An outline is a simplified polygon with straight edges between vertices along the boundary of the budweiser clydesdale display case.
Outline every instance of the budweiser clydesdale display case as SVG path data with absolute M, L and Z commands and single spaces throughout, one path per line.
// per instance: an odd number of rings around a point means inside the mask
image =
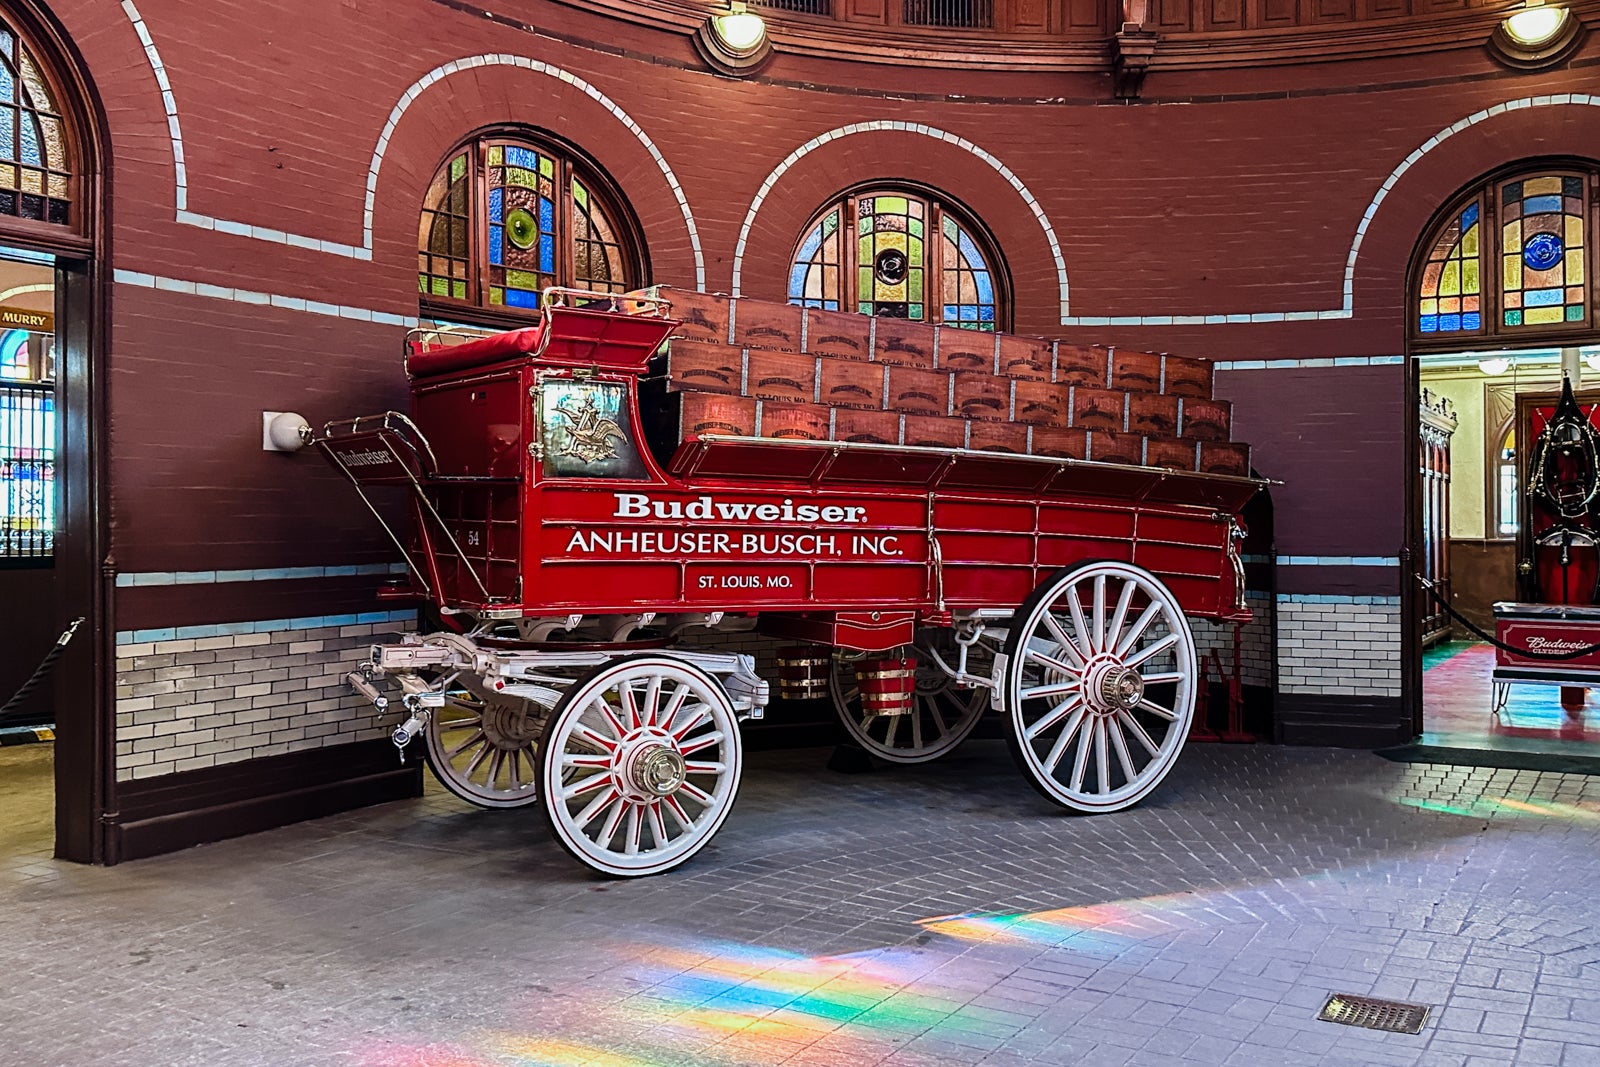
M 1145 798 L 1172 769 L 1191 725 L 1200 678 L 1188 616 L 1246 619 L 1238 513 L 1260 484 L 1247 476 L 1197 471 L 1216 428 L 1197 415 L 1210 440 L 1181 436 L 1182 397 L 1171 397 L 1171 440 L 1129 431 L 1130 392 L 1111 399 L 1115 357 L 1101 348 L 1098 386 L 1061 379 L 1048 341 L 1044 369 L 1008 378 L 993 334 L 969 339 L 996 354 L 992 366 L 967 369 L 930 359 L 915 387 L 951 445 L 907 443 L 907 415 L 891 396 L 896 367 L 865 351 L 844 368 L 801 350 L 787 371 L 750 375 L 756 351 L 741 349 L 710 392 L 685 388 L 681 362 L 694 344 L 668 340 L 680 323 L 666 297 L 549 290 L 539 326 L 453 344 L 423 335 L 407 345 L 412 409 L 328 424 L 316 445 L 363 494 L 395 486 L 408 498 L 410 529 L 389 531 L 410 565 L 406 594 L 431 603 L 443 628 L 374 647 L 349 681 L 381 708 L 398 699 L 397 745 L 421 738 L 430 768 L 453 793 L 486 808 L 540 807 L 564 849 L 597 871 L 627 877 L 670 870 L 702 849 L 729 815 L 742 774 L 741 720 L 761 718 L 770 690 L 749 656 L 695 645 L 697 634 L 751 630 L 783 641 L 779 671 L 786 693 L 831 700 L 853 738 L 883 760 L 920 763 L 950 752 L 990 708 L 1003 715 L 1018 767 L 1047 798 L 1078 812 L 1114 812 Z M 844 381 L 853 368 L 871 400 L 857 408 L 819 404 L 825 373 Z M 835 439 L 841 414 L 869 412 L 874 440 Z M 1051 410 L 1059 426 L 1018 417 L 1016 383 Z M 1076 410 L 1093 412 L 1118 407 L 1115 432 L 1074 426 Z M 809 398 L 765 399 L 751 380 L 775 377 Z M 955 410 L 957 387 L 983 399 L 989 421 Z M 1187 386 L 1198 411 L 1217 411 L 1206 388 Z M 1115 462 L 1095 456 L 1094 434 L 1106 434 Z M 1158 366 L 1147 394 L 1165 405 Z M 1079 387 L 1094 404 L 1075 410 Z

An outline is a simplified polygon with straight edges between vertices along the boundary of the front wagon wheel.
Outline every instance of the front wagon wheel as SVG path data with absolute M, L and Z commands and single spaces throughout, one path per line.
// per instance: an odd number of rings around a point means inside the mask
M 627 656 L 602 665 L 567 689 L 551 714 L 542 745 L 539 792 L 555 839 L 576 859 L 595 870 L 615 877 L 635 877 L 671 870 L 703 849 L 726 819 L 735 799 L 742 768 L 742 742 L 733 705 L 722 684 L 704 670 L 665 654 Z
M 1197 667 L 1193 635 L 1179 603 L 1165 585 L 1144 569 L 1125 563 L 1099 562 L 1078 565 L 1041 584 L 1020 607 L 1009 630 L 1001 698 L 1009 724 L 1008 741 L 1019 766 L 1046 797 L 1076 812 L 1094 813 L 1122 810 L 1147 797 L 1170 772 L 1190 731 L 1197 691 Z

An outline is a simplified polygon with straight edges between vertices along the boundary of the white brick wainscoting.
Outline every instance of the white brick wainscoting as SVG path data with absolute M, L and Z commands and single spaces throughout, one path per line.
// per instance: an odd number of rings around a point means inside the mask
M 1401 615 L 1398 597 L 1301 595 L 1278 598 L 1279 692 L 1337 696 L 1377 696 L 1398 698 L 1401 691 Z

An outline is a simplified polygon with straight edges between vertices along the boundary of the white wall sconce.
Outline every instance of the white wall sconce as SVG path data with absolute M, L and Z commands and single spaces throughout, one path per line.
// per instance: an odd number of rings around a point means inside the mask
M 1493 357 L 1478 361 L 1478 367 L 1482 373 L 1491 376 L 1497 376 L 1505 373 L 1512 365 L 1512 360 L 1505 357 Z
M 262 411 L 262 446 L 264 451 L 296 452 L 309 443 L 312 437 L 312 428 L 299 413 Z
M 1582 24 L 1564 5 L 1540 0 L 1525 1 L 1499 22 L 1488 43 L 1491 54 L 1502 63 L 1521 69 L 1536 69 L 1556 65 L 1570 56 L 1580 44 L 1583 33 Z
M 755 73 L 771 58 L 772 48 L 765 21 L 759 13 L 750 10 L 744 0 L 730 0 L 727 9 L 714 12 L 700 26 L 694 35 L 694 43 L 702 58 L 716 71 L 733 77 L 744 77 Z

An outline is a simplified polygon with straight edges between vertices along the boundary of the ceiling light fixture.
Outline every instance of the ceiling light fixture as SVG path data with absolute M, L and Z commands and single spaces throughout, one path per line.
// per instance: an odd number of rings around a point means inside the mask
M 759 70 L 771 56 L 772 48 L 764 20 L 760 14 L 750 10 L 744 0 L 731 0 L 726 10 L 711 14 L 700 26 L 693 37 L 696 48 L 710 66 L 721 73 L 737 77 L 749 76 Z
M 1543 0 L 1525 0 L 1520 6 L 1500 21 L 1489 40 L 1490 53 L 1507 65 L 1525 69 L 1534 69 L 1551 66 L 1564 60 L 1578 47 L 1582 34 L 1582 25 L 1567 8 L 1558 3 L 1547 3 Z
M 1481 360 L 1477 363 L 1480 371 L 1487 375 L 1494 376 L 1503 374 L 1512 366 L 1512 360 L 1505 357 L 1493 357 Z

